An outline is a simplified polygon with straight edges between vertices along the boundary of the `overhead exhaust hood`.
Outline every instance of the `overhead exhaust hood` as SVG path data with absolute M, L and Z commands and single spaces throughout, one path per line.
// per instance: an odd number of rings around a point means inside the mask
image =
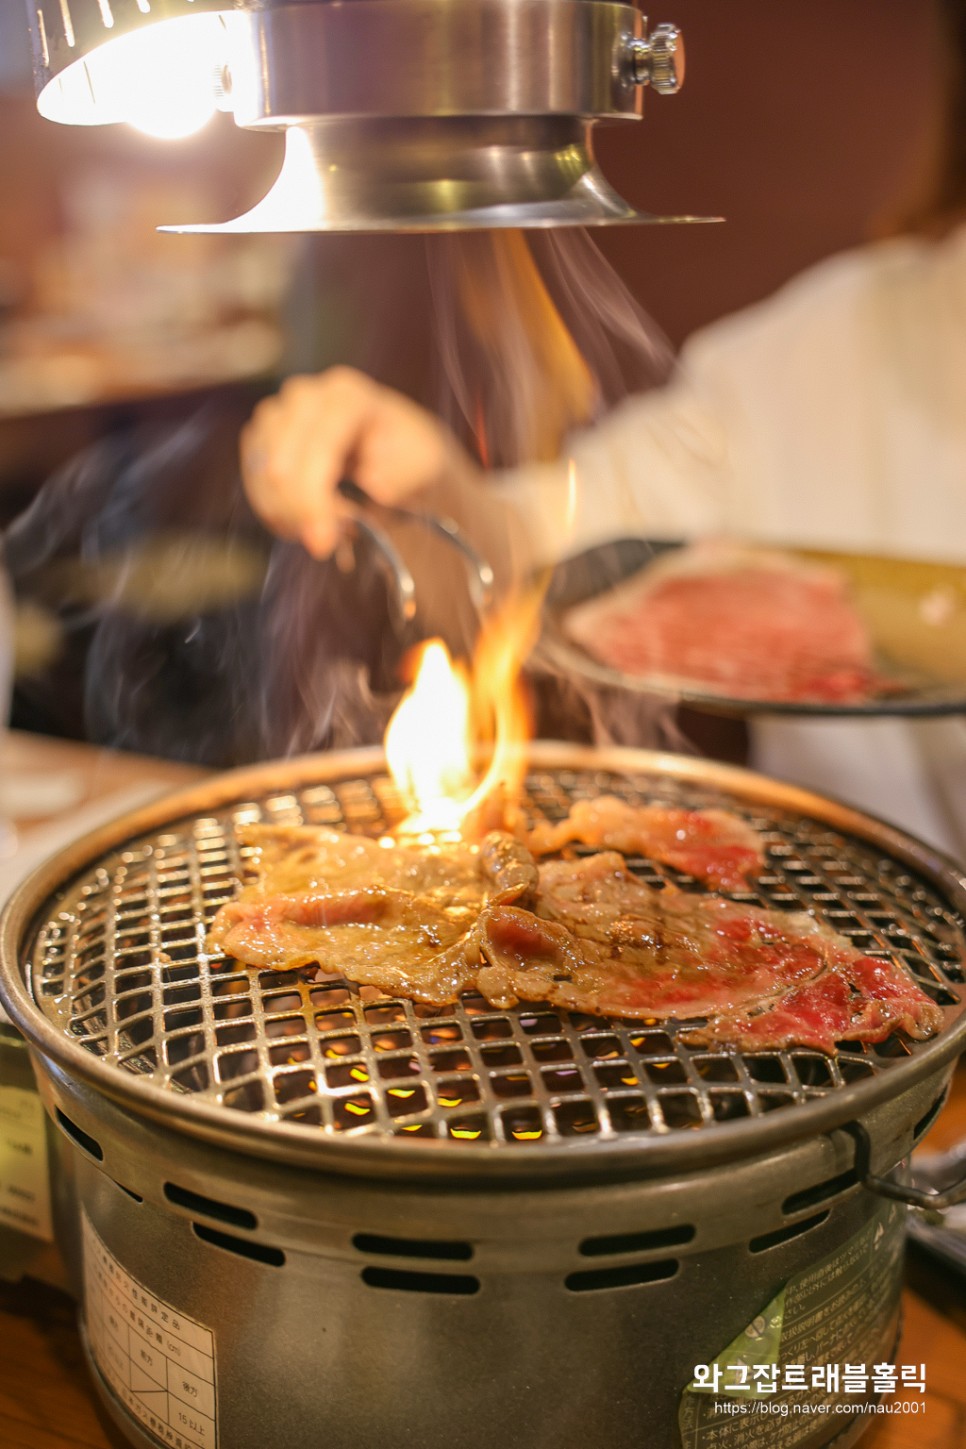
M 679 30 L 669 24 L 652 27 L 634 6 L 603 0 L 296 0 L 230 4 L 223 0 L 29 0 L 39 111 L 49 119 L 72 124 L 132 123 L 154 134 L 176 136 L 195 129 L 218 109 L 230 110 L 240 128 L 285 132 L 283 167 L 268 194 L 248 213 L 227 222 L 164 229 L 195 232 L 422 231 L 695 221 L 698 217 L 659 217 L 634 209 L 610 186 L 595 161 L 591 136 L 599 123 L 640 121 L 645 88 L 673 95 L 684 81 L 684 46 Z

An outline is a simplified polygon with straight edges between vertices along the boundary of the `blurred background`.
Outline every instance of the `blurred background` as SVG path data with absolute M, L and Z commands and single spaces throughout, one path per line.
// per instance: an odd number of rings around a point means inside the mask
M 269 547 L 237 498 L 233 451 L 238 427 L 257 399 L 287 373 L 343 362 L 359 366 L 433 407 L 438 386 L 424 243 L 420 238 L 177 237 L 155 232 L 160 223 L 222 219 L 248 208 L 264 193 L 281 160 L 280 138 L 239 131 L 225 115 L 187 141 L 157 142 L 121 127 L 86 129 L 51 125 L 35 111 L 26 27 L 18 0 L 0 6 L 0 523 L 22 518 L 8 541 L 8 565 L 36 626 L 21 651 L 14 723 L 224 764 L 256 753 L 318 743 L 322 727 L 299 734 L 290 719 L 266 732 L 264 720 L 235 729 L 241 685 L 232 685 L 223 716 L 196 736 L 152 727 L 158 705 L 210 714 L 204 683 L 252 622 L 241 609 L 224 618 L 233 567 L 250 568 L 203 554 L 202 573 L 228 569 L 221 596 L 197 600 L 198 617 L 220 616 L 216 633 L 184 630 L 169 597 L 141 608 L 133 644 L 130 607 L 119 640 L 94 602 L 131 572 L 125 540 L 162 530 L 162 547 L 139 566 L 184 594 L 180 529 L 234 524 L 257 556 Z M 721 214 L 725 226 L 601 230 L 594 239 L 675 348 L 695 329 L 765 296 L 811 262 L 898 227 L 926 186 L 934 163 L 942 62 L 933 0 L 814 0 L 808 5 L 740 0 L 677 0 L 653 19 L 679 22 L 688 42 L 688 84 L 672 104 L 649 96 L 644 124 L 599 132 L 602 169 L 629 202 L 656 212 Z M 276 571 L 288 593 L 304 588 L 307 564 L 291 550 Z M 300 628 L 290 609 L 269 628 L 268 651 Z M 322 683 L 279 684 L 296 712 Z M 77 662 L 93 651 L 115 671 L 106 683 Z M 119 695 L 141 689 L 136 720 Z M 334 704 L 327 696 L 313 703 L 330 724 Z

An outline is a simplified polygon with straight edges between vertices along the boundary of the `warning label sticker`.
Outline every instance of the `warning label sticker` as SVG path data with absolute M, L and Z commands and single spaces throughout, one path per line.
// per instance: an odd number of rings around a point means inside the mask
M 214 1333 L 153 1294 L 122 1268 L 100 1239 L 85 1212 L 83 1219 L 85 1314 L 91 1352 L 107 1383 L 132 1415 L 162 1443 L 176 1449 L 217 1449 L 217 1410 Z
M 906 1210 L 895 1203 L 884 1203 L 862 1229 L 835 1252 L 792 1279 L 713 1363 L 695 1366 L 695 1379 L 683 1393 L 678 1414 L 683 1449 L 802 1449 L 829 1437 L 829 1417 L 837 1417 L 842 1431 L 849 1425 L 843 1415 L 868 1408 L 870 1396 L 895 1390 L 886 1383 L 886 1365 L 875 1362 L 882 1355 L 882 1339 L 894 1317 L 901 1281 Z

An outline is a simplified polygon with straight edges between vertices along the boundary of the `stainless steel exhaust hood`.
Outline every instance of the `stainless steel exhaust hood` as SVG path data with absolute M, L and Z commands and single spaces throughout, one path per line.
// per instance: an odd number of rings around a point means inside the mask
M 239 127 L 285 131 L 285 159 L 267 196 L 247 214 L 224 223 L 165 228 L 178 231 L 423 231 L 703 220 L 696 217 L 658 217 L 633 209 L 609 185 L 593 158 L 592 131 L 598 123 L 640 121 L 645 87 L 673 95 L 684 81 L 684 49 L 680 32 L 671 24 L 652 27 L 634 6 L 605 0 L 290 0 L 286 3 L 214 0 L 27 0 L 34 40 L 39 109 L 52 120 L 84 124 L 130 120 L 157 134 L 182 134 L 219 108 L 232 111 Z

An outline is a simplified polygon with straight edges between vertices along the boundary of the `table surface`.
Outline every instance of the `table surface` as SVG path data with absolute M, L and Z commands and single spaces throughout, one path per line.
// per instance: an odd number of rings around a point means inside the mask
M 114 1449 L 123 1442 L 101 1418 L 88 1379 L 75 1323 L 74 1306 L 66 1294 L 26 1280 L 16 1285 L 0 1283 L 0 1446 L 4 1449 Z M 914 1416 L 900 1413 L 881 1417 L 862 1439 L 862 1449 L 962 1449 L 966 1444 L 966 1285 L 915 1248 L 910 1250 L 903 1301 L 904 1329 L 898 1362 L 926 1364 L 925 1411 Z M 101 751 L 85 746 L 15 734 L 8 736 L 0 750 L 0 775 L 17 774 L 21 794 L 30 775 L 73 774 L 82 793 L 74 808 L 150 779 L 177 785 L 198 777 L 198 772 L 182 766 Z M 929 1135 L 929 1148 L 941 1150 L 966 1135 L 966 1065 L 959 1067 L 949 1102 Z M 18 820 L 25 842 L 45 825 L 21 806 Z M 896 1395 L 896 1403 L 922 1397 L 914 1393 Z

